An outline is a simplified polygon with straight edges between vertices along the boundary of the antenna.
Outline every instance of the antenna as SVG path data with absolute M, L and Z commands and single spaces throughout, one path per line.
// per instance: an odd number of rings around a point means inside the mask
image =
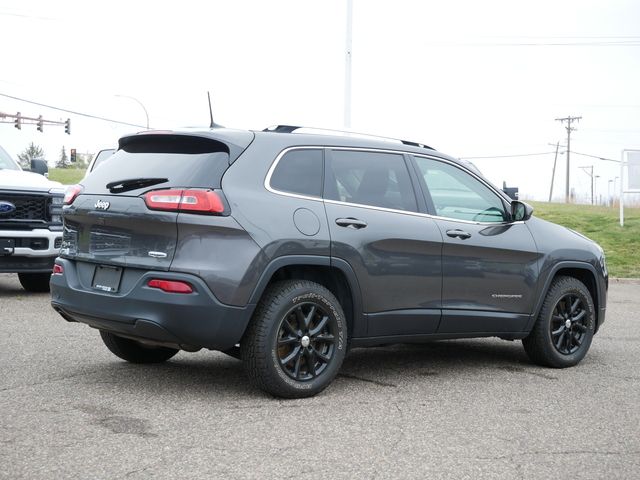
M 208 90 L 207 92 L 208 100 L 210 115 L 210 128 L 214 128 L 216 126 L 213 117 L 212 108 L 210 94 Z

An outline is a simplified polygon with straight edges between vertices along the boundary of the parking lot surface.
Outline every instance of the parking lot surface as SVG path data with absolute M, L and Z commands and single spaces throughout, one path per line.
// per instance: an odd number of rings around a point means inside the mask
M 640 284 L 612 284 L 606 323 L 597 335 L 585 360 L 577 367 L 564 370 L 546 369 L 529 364 L 520 343 L 491 339 L 449 341 L 353 350 L 347 358 L 339 376 L 325 392 L 311 399 L 281 401 L 250 388 L 238 361 L 223 354 L 204 351 L 194 354 L 182 352 L 165 364 L 149 366 L 132 365 L 119 360 L 104 347 L 96 331 L 84 325 L 67 323 L 50 308 L 48 295 L 24 293 L 14 275 L 0 274 L 0 478 L 50 479 L 74 478 L 135 479 L 158 478 L 411 478 L 541 478 L 640 478 Z

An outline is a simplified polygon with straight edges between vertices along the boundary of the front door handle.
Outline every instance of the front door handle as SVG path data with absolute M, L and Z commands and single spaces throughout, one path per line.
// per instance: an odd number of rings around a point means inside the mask
M 453 230 L 450 230 L 446 231 L 447 236 L 454 238 L 456 237 L 462 239 L 467 239 L 471 237 L 471 234 L 467 232 L 457 229 Z
M 336 218 L 335 223 L 339 226 L 344 227 L 348 227 L 356 229 L 360 229 L 364 228 L 368 225 L 365 221 L 357 219 L 352 217 L 346 218 Z

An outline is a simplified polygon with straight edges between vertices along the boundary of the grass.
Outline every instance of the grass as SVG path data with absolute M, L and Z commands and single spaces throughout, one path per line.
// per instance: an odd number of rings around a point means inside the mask
M 534 208 L 534 215 L 546 220 L 563 225 L 579 232 L 597 242 L 605 250 L 609 274 L 614 277 L 640 277 L 640 208 L 625 208 L 625 227 L 619 227 L 619 209 L 615 208 L 598 206 L 534 202 L 530 202 Z
M 86 169 L 68 168 L 50 168 L 49 171 L 49 179 L 53 181 L 57 181 L 65 185 L 70 185 L 78 183 L 84 177 Z

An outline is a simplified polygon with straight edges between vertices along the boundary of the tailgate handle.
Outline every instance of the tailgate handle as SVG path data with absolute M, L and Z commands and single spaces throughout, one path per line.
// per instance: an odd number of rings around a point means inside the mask
M 339 226 L 344 227 L 348 227 L 356 229 L 366 228 L 367 224 L 365 221 L 357 219 L 352 217 L 346 218 L 339 218 L 334 221 Z

